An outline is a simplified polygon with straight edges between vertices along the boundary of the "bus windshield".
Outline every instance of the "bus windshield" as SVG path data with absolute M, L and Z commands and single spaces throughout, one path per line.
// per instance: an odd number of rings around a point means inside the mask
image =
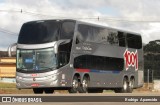
M 38 21 L 30 22 L 23 24 L 23 25 L 20 32 L 18 39 L 18 43 L 21 44 L 40 44 L 56 41 L 60 39 L 72 39 L 74 34 L 75 24 L 75 22 L 69 21 L 61 22 L 53 20 L 48 20 L 46 21 Z
M 38 21 L 36 22 L 31 22 L 23 24 L 23 26 L 22 26 L 18 40 L 18 43 L 23 44 L 40 44 L 48 42 L 56 41 L 57 36 L 58 37 L 59 23 L 55 21 Z
M 22 49 L 17 49 L 17 70 L 30 71 L 36 71 L 52 69 L 56 69 L 57 67 L 57 62 L 56 55 L 53 48 L 47 48 L 45 49 L 28 50 Z

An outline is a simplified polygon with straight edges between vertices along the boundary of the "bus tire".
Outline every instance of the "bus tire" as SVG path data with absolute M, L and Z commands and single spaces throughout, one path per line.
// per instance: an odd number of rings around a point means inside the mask
M 35 94 L 42 94 L 43 92 L 43 88 L 33 88 L 34 95 Z
M 118 88 L 114 89 L 115 93 L 127 93 L 128 91 L 128 87 L 129 87 L 127 78 L 124 78 L 123 80 L 123 84 L 122 88 Z
M 128 93 L 132 93 L 133 91 L 135 81 L 134 78 L 131 78 L 129 82 Z
M 88 89 L 88 93 L 103 93 L 103 89 Z
M 45 88 L 44 91 L 46 94 L 53 94 L 54 90 L 53 88 Z
M 82 81 L 82 83 L 78 88 L 79 93 L 87 93 L 88 91 L 89 77 L 88 79 L 85 75 Z
M 67 91 L 70 93 L 77 93 L 78 91 L 79 84 L 78 77 L 76 76 L 74 76 L 72 83 L 72 87 Z

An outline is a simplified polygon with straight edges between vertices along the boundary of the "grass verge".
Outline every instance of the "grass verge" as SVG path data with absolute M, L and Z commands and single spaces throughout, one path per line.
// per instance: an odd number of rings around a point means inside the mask
M 16 84 L 14 83 L 8 83 L 0 82 L 0 94 L 32 94 L 32 92 L 33 94 L 32 89 L 24 89 L 20 90 L 16 88 Z

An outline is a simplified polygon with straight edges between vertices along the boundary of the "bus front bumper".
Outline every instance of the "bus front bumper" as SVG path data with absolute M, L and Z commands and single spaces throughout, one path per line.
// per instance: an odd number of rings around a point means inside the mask
M 57 87 L 61 86 L 60 82 L 61 78 L 60 77 L 61 73 L 53 73 L 55 74 L 51 73 L 43 74 L 44 75 L 38 74 L 35 75 L 31 74 L 27 74 L 27 75 L 22 73 L 18 73 L 16 77 L 16 87 L 19 89 L 25 89 L 34 88 L 38 88 L 53 87 Z

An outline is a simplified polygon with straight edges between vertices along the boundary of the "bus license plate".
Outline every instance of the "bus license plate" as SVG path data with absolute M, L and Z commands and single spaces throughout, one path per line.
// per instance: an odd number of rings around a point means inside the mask
M 37 83 L 35 83 L 30 86 L 34 87 L 38 87 L 40 85 Z

